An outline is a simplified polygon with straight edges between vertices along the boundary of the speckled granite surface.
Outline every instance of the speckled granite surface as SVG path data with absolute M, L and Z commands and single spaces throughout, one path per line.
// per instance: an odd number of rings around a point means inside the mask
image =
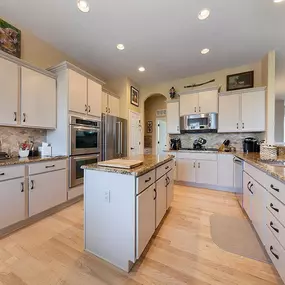
M 53 161 L 66 159 L 69 157 L 65 156 L 57 156 L 55 157 L 44 157 L 18 158 L 13 158 L 5 160 L 0 160 L 0 167 L 12 165 L 25 164 L 41 162 L 46 161 Z
M 142 165 L 132 169 L 124 169 L 108 167 L 99 166 L 96 164 L 91 164 L 80 167 L 83 169 L 99 171 L 117 173 L 127 175 L 140 176 L 161 165 L 173 159 L 173 155 L 137 155 L 139 156 L 134 156 L 123 158 L 124 159 L 139 160 L 144 161 Z

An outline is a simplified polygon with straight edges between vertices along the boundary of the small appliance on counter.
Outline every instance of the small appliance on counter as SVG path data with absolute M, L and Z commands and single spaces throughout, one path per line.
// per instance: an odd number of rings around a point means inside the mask
M 248 137 L 249 138 L 245 138 L 243 142 L 243 149 L 244 153 L 249 153 L 256 152 L 260 151 L 260 149 L 258 141 L 256 138 Z
M 176 138 L 174 139 L 170 139 L 170 149 L 173 150 L 177 150 L 181 149 L 181 139 L 177 138 L 179 139 Z
M 193 145 L 193 149 L 198 150 L 203 148 L 203 144 L 204 146 L 207 142 L 207 140 L 203 138 L 200 137 L 194 141 Z
M 3 160 L 9 159 L 11 157 L 5 152 L 0 152 L 0 161 Z
M 34 142 L 31 142 L 31 146 L 29 152 L 29 157 L 35 157 L 39 156 L 39 152 L 37 148 L 38 147 L 36 147 Z

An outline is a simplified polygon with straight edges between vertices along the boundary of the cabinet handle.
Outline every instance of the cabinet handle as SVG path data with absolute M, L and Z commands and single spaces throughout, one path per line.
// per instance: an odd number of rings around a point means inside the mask
M 24 192 L 24 182 L 21 182 L 21 192 Z
M 155 196 L 154 195 L 154 200 L 156 200 L 157 196 L 157 192 L 155 188 L 154 190 Z
M 249 190 L 253 196 L 254 192 L 252 190 L 252 188 L 254 185 L 255 184 L 251 184 L 249 188 Z
M 85 112 L 89 111 L 88 110 L 88 107 L 86 103 L 85 105 Z
M 177 127 L 177 131 L 180 131 L 180 127 L 178 125 Z
M 275 190 L 276 192 L 280 192 L 280 191 L 277 187 L 276 189 L 272 183 L 271 186 L 270 184 L 271 189 Z
M 199 112 L 201 112 L 201 107 L 199 107 Z
M 169 166 L 168 166 L 164 168 L 166 169 L 165 170 L 169 169 Z
M 278 233 L 279 233 L 279 229 L 278 229 L 274 227 L 274 223 L 272 222 L 270 222 L 270 227 L 275 231 Z
M 273 246 L 270 246 L 270 250 L 274 257 L 279 260 L 279 256 L 275 253 L 272 251 L 274 250 Z
M 200 163 L 198 163 L 198 168 L 200 168 Z
M 23 113 L 23 121 L 25 124 L 26 120 L 26 113 Z
M 35 189 L 34 188 L 34 180 L 31 180 L 31 190 Z
M 109 109 L 109 114 L 110 112 L 110 107 Z
M 242 123 L 242 127 L 244 130 L 245 125 L 246 124 Z
M 274 207 L 273 203 L 271 203 L 270 206 L 272 209 L 278 213 L 279 213 L 279 209 Z
M 194 169 L 196 166 L 196 162 L 194 162 L 193 167 Z
M 6 174 L 4 173 L 0 173 L 0 176 L 4 176 Z
M 239 123 L 237 123 L 237 129 L 239 129 Z
M 197 108 L 195 106 L 194 108 L 194 112 L 196 113 L 197 112 Z
M 89 114 L 91 112 L 91 108 L 89 104 L 88 109 Z
M 145 184 L 146 183 L 150 181 L 151 181 L 151 177 L 148 178 L 150 179 L 145 180 Z
M 106 106 L 106 114 L 108 112 L 108 108 Z
M 17 112 L 14 112 L 14 120 L 16 123 L 17 119 Z
M 46 169 L 55 167 L 55 165 L 51 165 L 49 166 L 45 166 Z
M 165 181 L 165 187 L 169 186 L 168 185 L 168 181 L 166 176 Z

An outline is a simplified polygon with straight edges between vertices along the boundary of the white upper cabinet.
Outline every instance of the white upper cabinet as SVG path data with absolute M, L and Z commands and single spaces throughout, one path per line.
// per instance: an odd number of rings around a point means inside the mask
M 88 109 L 88 115 L 99 117 L 101 117 L 102 109 L 102 86 L 99 84 L 89 79 L 88 80 L 88 103 L 87 101 Z
M 218 113 L 218 94 L 217 90 L 211 90 L 209 91 L 200 92 L 199 94 L 199 113 Z
M 108 102 L 109 96 L 106 92 L 102 92 L 102 113 L 108 114 L 109 112 L 109 104 Z
M 191 114 L 197 114 L 199 111 L 199 93 L 194 93 L 192 94 L 187 94 L 180 96 L 180 116 L 183 116 Z
M 263 91 L 257 91 L 255 92 L 243 93 L 241 99 L 241 111 L 242 131 L 247 132 L 252 132 L 265 131 L 265 118 L 266 114 L 265 107 L 265 92 Z
M 180 134 L 180 125 L 179 106 L 179 102 L 177 101 L 175 102 L 171 102 L 167 103 L 167 133 L 170 134 Z
M 240 110 L 239 106 L 240 102 L 240 97 L 239 93 L 234 95 L 224 96 L 220 96 L 219 99 L 219 116 L 218 131 L 221 132 L 238 132 L 239 130 L 240 118 Z
M 21 125 L 25 126 L 34 127 L 40 127 L 50 129 L 56 128 L 56 81 L 55 79 L 30 69 L 21 66 Z
M 113 96 L 109 96 L 109 113 L 110 115 L 118 117 L 120 112 L 120 110 L 119 99 Z
M 69 70 L 69 111 L 75 112 L 83 114 L 87 113 L 88 110 L 87 105 L 87 78 L 84 76 L 70 69 Z
M 0 125 L 17 125 L 18 121 L 18 108 L 19 86 L 19 69 L 18 65 L 14 63 L 4 59 L 0 58 L 0 84 L 1 88 L 0 97 L 1 104 L 0 105 Z
M 234 92 L 228 92 L 224 93 L 219 96 L 219 128 L 218 132 L 260 132 L 265 131 L 265 118 L 266 114 L 265 107 L 265 88 L 254 88 L 256 89 L 251 89 Z

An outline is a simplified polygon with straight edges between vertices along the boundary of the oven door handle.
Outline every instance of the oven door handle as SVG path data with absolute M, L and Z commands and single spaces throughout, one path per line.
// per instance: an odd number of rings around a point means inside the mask
M 87 130 L 91 131 L 100 132 L 100 129 L 98 128 L 87 127 L 81 126 L 76 126 L 72 125 L 71 128 L 75 129 L 79 129 L 80 131 L 80 129 Z
M 100 157 L 100 154 L 96 155 L 89 156 L 91 155 L 86 156 L 74 157 L 71 158 L 74 160 L 87 160 L 96 158 Z

